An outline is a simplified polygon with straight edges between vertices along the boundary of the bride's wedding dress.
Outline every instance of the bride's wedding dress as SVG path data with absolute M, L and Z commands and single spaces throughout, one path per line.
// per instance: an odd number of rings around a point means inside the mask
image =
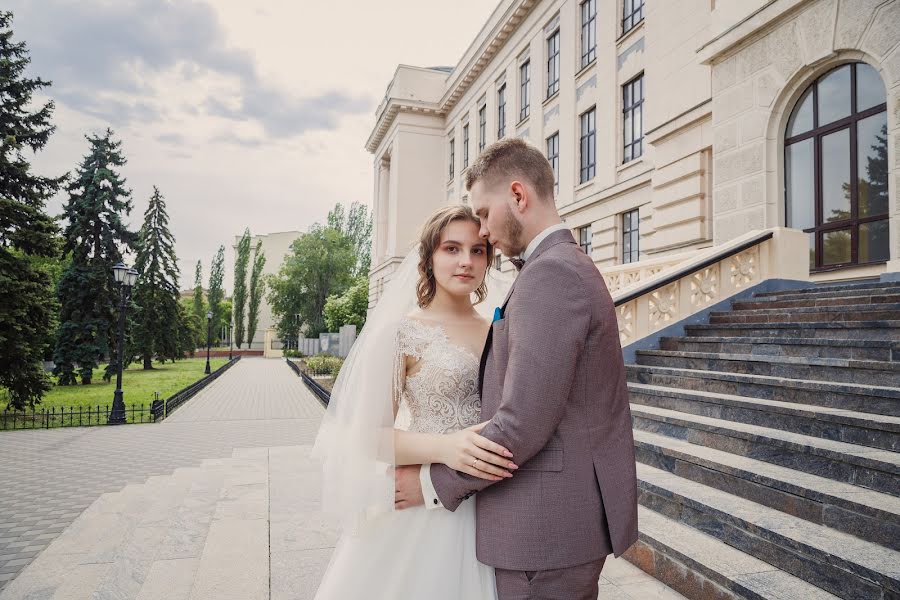
M 439 509 L 427 510 L 422 506 L 387 513 L 378 517 L 359 532 L 341 536 L 315 598 L 321 600 L 389 599 L 394 600 L 496 600 L 494 568 L 478 562 L 475 550 L 475 499 L 470 497 L 455 512 Z M 479 358 L 467 349 L 451 342 L 442 327 L 406 317 L 401 321 L 397 336 L 398 353 L 416 358 L 418 370 L 408 377 L 398 377 L 399 406 L 397 426 L 411 431 L 433 433 L 449 433 L 477 424 L 480 420 L 481 403 L 478 392 Z

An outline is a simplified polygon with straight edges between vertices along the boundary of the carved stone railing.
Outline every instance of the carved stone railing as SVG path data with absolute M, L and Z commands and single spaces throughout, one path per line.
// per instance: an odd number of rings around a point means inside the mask
M 807 235 L 795 229 L 774 228 L 763 231 L 755 231 L 716 247 L 696 253 L 690 258 L 668 268 L 664 268 L 643 279 L 639 286 L 634 285 L 611 292 L 617 312 L 620 341 L 624 347 L 769 279 L 805 281 L 809 280 Z
M 690 252 L 643 260 L 632 263 L 603 268 L 602 273 L 608 289 L 612 295 L 643 283 L 663 271 L 667 270 L 693 258 L 697 252 Z

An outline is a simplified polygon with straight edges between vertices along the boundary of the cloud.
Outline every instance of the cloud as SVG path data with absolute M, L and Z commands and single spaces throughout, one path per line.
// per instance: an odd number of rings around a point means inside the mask
M 207 97 L 193 111 L 238 122 L 257 124 L 269 136 L 286 139 L 311 130 L 335 130 L 340 117 L 370 110 L 371 99 L 354 97 L 338 90 L 298 98 L 263 80 L 250 51 L 229 46 L 225 32 L 213 7 L 201 2 L 154 0 L 40 0 L 12 0 L 15 38 L 26 42 L 32 55 L 32 72 L 53 81 L 49 94 L 72 109 L 105 119 L 117 126 L 160 122 L 174 105 L 179 89 L 159 90 L 158 79 L 173 73 L 188 82 L 210 76 L 234 82 L 237 90 L 223 101 L 221 89 L 201 91 Z
M 185 144 L 185 139 L 183 135 L 176 133 L 166 133 L 155 136 L 155 139 L 159 142 L 165 144 L 170 144 L 180 146 Z

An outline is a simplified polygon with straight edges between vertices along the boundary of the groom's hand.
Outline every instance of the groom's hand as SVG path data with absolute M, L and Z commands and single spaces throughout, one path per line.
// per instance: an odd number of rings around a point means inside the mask
M 419 478 L 421 465 L 413 465 L 411 466 L 399 466 L 395 468 L 395 509 L 400 510 L 420 505 L 424 505 L 424 499 Z

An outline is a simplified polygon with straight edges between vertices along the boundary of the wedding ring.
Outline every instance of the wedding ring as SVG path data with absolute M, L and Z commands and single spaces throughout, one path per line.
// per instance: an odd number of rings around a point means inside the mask
M 477 462 L 480 460 L 476 458 L 473 462 L 473 468 L 476 468 Z

